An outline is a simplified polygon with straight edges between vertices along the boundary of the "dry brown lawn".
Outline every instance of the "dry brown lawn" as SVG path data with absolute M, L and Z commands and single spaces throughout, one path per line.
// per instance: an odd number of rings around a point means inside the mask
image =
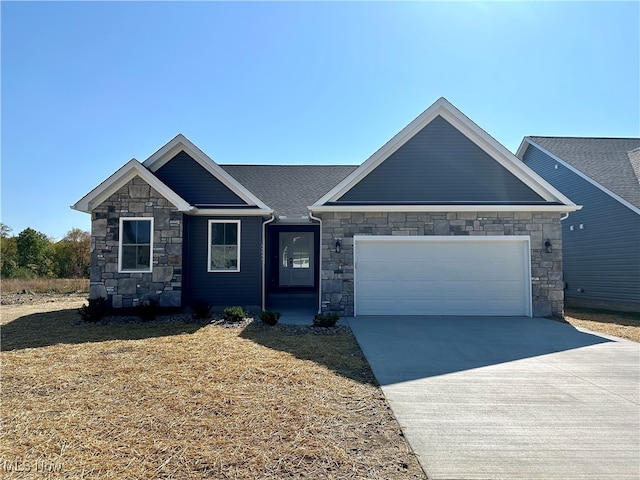
M 49 293 L 64 294 L 88 292 L 89 286 L 89 279 L 77 279 L 37 278 L 35 279 L 2 279 L 0 282 L 0 290 L 3 296 L 7 294 L 11 294 L 23 292 L 32 293 Z
M 585 328 L 597 332 L 629 339 L 640 343 L 640 314 L 636 313 L 602 311 L 587 309 L 567 309 L 565 312 L 565 320 L 569 323 L 575 326 Z
M 294 334 L 279 327 L 254 326 L 229 328 L 203 323 L 141 323 L 83 324 L 74 310 L 83 303 L 82 297 L 70 297 L 61 301 L 2 306 L 2 430 L 0 434 L 0 469 L 2 478 L 197 479 L 426 479 L 407 443 L 350 331 L 334 335 Z

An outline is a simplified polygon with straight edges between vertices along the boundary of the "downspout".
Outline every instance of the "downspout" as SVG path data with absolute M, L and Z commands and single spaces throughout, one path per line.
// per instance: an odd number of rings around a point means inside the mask
M 309 208 L 309 218 L 318 222 L 319 224 L 319 250 L 318 269 L 319 273 L 318 284 L 318 314 L 322 314 L 322 244 L 323 240 L 322 231 L 322 219 L 314 216 L 312 212 L 311 208 Z
M 569 212 L 567 212 L 562 215 L 561 215 L 560 220 L 562 223 L 562 221 L 567 219 L 569 216 Z
M 262 223 L 262 283 L 261 310 L 265 311 L 266 307 L 266 225 L 273 222 L 276 217 L 272 212 L 271 218 L 267 220 Z

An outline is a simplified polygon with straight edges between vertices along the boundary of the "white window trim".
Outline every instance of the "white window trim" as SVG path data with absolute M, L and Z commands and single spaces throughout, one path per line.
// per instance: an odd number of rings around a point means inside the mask
M 236 273 L 240 272 L 241 248 L 241 220 L 236 220 L 210 219 L 207 224 L 208 231 L 207 240 L 207 272 L 212 273 Z M 211 269 L 211 242 L 212 241 L 211 234 L 211 226 L 215 223 L 233 223 L 237 224 L 237 265 L 236 269 Z
M 151 273 L 153 268 L 153 251 L 154 229 L 154 221 L 153 217 L 120 217 L 119 222 L 118 258 L 118 273 Z M 150 264 L 148 269 L 122 269 L 122 260 L 123 256 L 122 252 L 123 244 L 123 240 L 122 236 L 123 232 L 123 225 L 124 221 L 150 221 Z

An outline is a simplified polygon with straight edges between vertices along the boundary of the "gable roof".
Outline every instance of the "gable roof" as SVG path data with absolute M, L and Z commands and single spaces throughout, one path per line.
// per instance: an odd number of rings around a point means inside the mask
M 457 130 L 516 178 L 544 200 L 536 205 L 493 205 L 489 202 L 482 205 L 473 205 L 463 202 L 456 204 L 450 202 L 428 205 L 407 204 L 401 207 L 405 210 L 436 211 L 459 210 L 480 210 L 525 209 L 567 211 L 573 211 L 579 208 L 565 196 L 527 166 L 444 98 L 440 98 L 432 105 L 385 144 L 347 177 L 311 206 L 310 211 L 338 210 L 342 207 L 335 204 L 366 177 L 412 139 L 437 118 L 440 117 Z M 385 205 L 374 202 L 379 210 L 391 210 L 398 209 L 389 204 Z M 374 205 L 366 206 L 349 206 L 348 209 L 373 209 Z
M 589 179 L 637 208 L 640 208 L 640 138 L 599 138 L 527 136 L 523 141 L 518 151 L 518 157 L 522 158 L 528 144 L 532 144 L 556 160 L 561 162 L 580 175 Z
M 307 207 L 312 204 L 357 168 L 357 166 L 339 165 L 221 165 L 219 166 L 275 210 L 280 220 L 308 220 L 308 212 Z
M 272 209 L 236 180 L 223 169 L 182 134 L 179 134 L 143 162 L 144 166 L 154 173 L 158 170 L 182 151 L 186 153 L 214 177 L 244 201 L 247 205 L 257 207 L 262 210 L 270 212 Z
M 184 151 L 180 151 L 168 162 L 154 172 L 156 176 L 182 197 L 193 205 L 199 208 L 221 207 L 226 206 L 236 208 L 254 208 L 219 180 Z
M 136 159 L 132 159 L 124 165 L 99 185 L 73 205 L 70 207 L 88 214 L 97 206 L 135 177 L 138 176 L 162 195 L 180 211 L 186 212 L 193 210 L 193 207 L 145 168 L 136 160 Z

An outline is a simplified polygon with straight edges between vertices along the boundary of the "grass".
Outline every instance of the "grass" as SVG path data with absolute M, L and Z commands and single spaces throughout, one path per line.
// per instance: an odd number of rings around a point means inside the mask
M 31 293 L 52 293 L 57 294 L 84 293 L 89 291 L 89 279 L 65 279 L 43 278 L 37 279 L 2 279 L 0 282 L 0 291 L 3 295 L 26 292 Z
M 581 309 L 575 308 L 565 310 L 565 320 L 574 326 L 588 329 L 596 332 L 626 338 L 640 343 L 640 313 L 626 312 L 618 312 L 605 310 L 589 309 Z
M 0 434 L 0 465 L 6 478 L 30 478 L 6 475 L 24 467 L 44 471 L 52 478 L 150 479 L 155 478 L 196 479 L 425 479 L 350 331 L 334 335 L 292 334 L 282 326 L 266 327 L 261 324 L 231 328 L 202 323 L 151 323 L 82 324 L 75 310 L 83 299 L 67 299 L 59 303 L 2 306 L 2 430 Z

